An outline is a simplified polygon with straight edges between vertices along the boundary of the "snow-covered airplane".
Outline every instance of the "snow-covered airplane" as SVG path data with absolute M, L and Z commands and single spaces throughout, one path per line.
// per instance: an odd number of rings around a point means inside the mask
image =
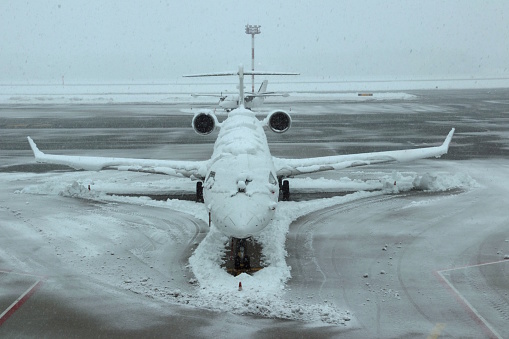
M 244 107 L 248 109 L 259 107 L 262 105 L 266 97 L 273 96 L 280 96 L 287 97 L 290 95 L 287 93 L 271 92 L 267 92 L 268 80 L 264 80 L 259 88 L 258 92 L 254 93 L 246 93 L 244 99 Z M 219 99 L 219 106 L 227 112 L 228 112 L 239 107 L 240 103 L 239 94 L 232 94 L 222 93 L 220 94 L 192 94 L 192 96 L 197 97 L 201 96 L 218 97 Z M 297 75 L 297 73 L 288 73 L 285 75 Z
M 219 133 L 215 142 L 213 153 L 210 159 L 205 161 L 183 161 L 75 156 L 45 154 L 39 150 L 32 139 L 27 137 L 37 162 L 67 165 L 76 169 L 93 170 L 103 170 L 110 169 L 186 176 L 197 181 L 197 200 L 202 200 L 214 226 L 227 236 L 242 239 L 258 235 L 272 220 L 277 206 L 280 190 L 284 201 L 289 198 L 289 182 L 285 178 L 322 171 L 343 169 L 350 167 L 395 162 L 400 162 L 440 156 L 447 153 L 454 131 L 454 127 L 440 146 L 380 152 L 297 159 L 278 158 L 271 155 L 264 129 L 267 128 L 277 133 L 285 133 L 291 126 L 291 116 L 283 110 L 272 111 L 261 122 L 253 112 L 242 105 L 229 113 L 227 119 L 220 123 L 211 111 L 200 111 L 192 118 L 192 125 L 197 134 L 206 135 L 219 128 Z M 215 73 L 211 75 L 239 75 L 239 99 L 241 103 L 245 102 L 243 87 L 244 75 L 263 75 L 269 73 L 244 71 L 241 65 L 238 72 L 226 73 Z

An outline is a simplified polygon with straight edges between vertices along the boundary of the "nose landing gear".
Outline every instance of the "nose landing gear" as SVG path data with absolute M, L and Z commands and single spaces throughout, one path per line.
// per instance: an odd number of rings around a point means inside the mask
M 241 239 L 237 242 L 237 246 L 236 255 L 234 261 L 234 266 L 235 270 L 250 270 L 251 268 L 249 255 L 246 252 L 246 239 Z
M 242 273 L 246 273 L 251 274 L 263 268 L 261 264 L 261 259 L 262 247 L 253 237 L 242 239 L 231 237 L 227 245 L 226 257 L 222 266 L 226 268 L 227 272 L 235 276 Z
M 284 180 L 281 178 L 279 178 L 279 183 L 280 191 L 282 194 L 282 201 L 289 201 L 290 199 L 290 191 L 289 182 L 288 180 Z

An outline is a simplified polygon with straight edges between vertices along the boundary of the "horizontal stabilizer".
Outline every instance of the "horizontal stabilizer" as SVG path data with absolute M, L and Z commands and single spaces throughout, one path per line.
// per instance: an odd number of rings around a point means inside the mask
M 300 75 L 300 73 L 288 72 L 272 72 L 254 71 L 244 71 L 244 74 L 247 75 Z
M 289 93 L 285 92 L 264 92 L 260 93 L 250 93 L 245 96 L 260 97 L 265 97 L 276 96 L 289 97 L 290 95 Z
M 223 76 L 235 76 L 239 75 L 239 72 L 219 72 L 215 73 L 205 73 L 199 74 L 183 75 L 183 77 L 202 77 Z M 243 74 L 246 75 L 300 75 L 300 73 L 286 72 L 274 72 L 252 71 L 244 71 Z
M 220 72 L 216 73 L 205 73 L 199 74 L 183 75 L 183 77 L 200 77 L 219 76 L 234 76 L 238 75 L 238 72 Z

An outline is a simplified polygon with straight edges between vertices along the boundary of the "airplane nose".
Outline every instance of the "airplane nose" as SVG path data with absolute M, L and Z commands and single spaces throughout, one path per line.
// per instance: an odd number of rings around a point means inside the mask
M 225 219 L 225 223 L 230 224 L 230 229 L 235 230 L 242 231 L 242 233 L 252 233 L 252 230 L 256 230 L 257 227 L 261 224 L 259 221 L 257 216 L 249 211 L 236 211 L 228 214 Z
M 269 203 L 266 203 L 265 199 L 253 199 L 253 197 L 248 198 L 242 194 L 228 199 L 229 202 L 225 208 L 217 210 L 215 215 L 211 215 L 214 220 L 214 224 L 230 235 L 237 238 L 245 238 L 258 235 L 268 224 L 272 219 L 274 212 Z

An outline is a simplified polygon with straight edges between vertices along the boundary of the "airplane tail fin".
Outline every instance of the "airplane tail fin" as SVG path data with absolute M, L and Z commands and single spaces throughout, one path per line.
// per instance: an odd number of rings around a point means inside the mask
M 267 90 L 268 80 L 264 80 L 261 85 L 258 91 L 258 94 L 261 94 L 266 92 Z

